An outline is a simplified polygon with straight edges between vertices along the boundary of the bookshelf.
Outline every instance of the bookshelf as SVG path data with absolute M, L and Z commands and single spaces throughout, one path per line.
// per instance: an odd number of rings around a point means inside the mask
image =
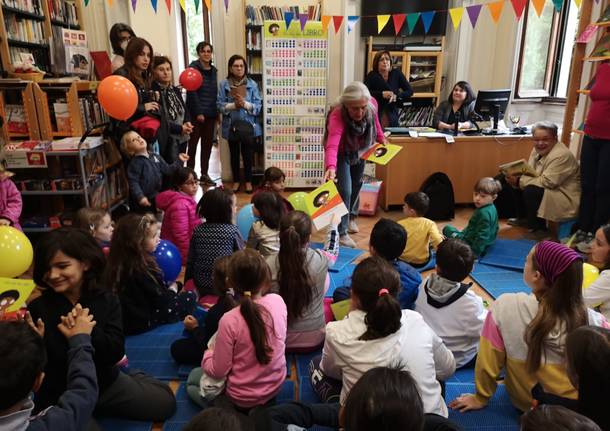
M 0 82 L 0 116 L 3 120 L 3 125 L 1 129 L 1 134 L 2 138 L 5 143 L 17 140 L 36 139 L 40 139 L 40 134 L 38 123 L 37 113 L 34 100 L 33 91 L 33 82 Z
M 442 36 L 439 45 L 423 46 L 419 50 L 412 46 L 410 50 L 388 50 L 392 58 L 393 67 L 400 69 L 409 82 L 414 92 L 409 103 L 404 105 L 401 121 L 406 127 L 427 126 L 431 125 L 435 107 L 440 103 L 440 97 L 442 82 L 442 74 L 445 40 Z M 367 73 L 371 71 L 374 57 L 378 51 L 383 50 L 373 45 L 373 37 L 368 38 Z
M 14 63 L 21 61 L 20 53 L 32 53 L 38 67 L 46 72 L 51 70 L 51 51 L 50 44 L 55 40 L 61 40 L 61 29 L 66 28 L 77 30 L 84 30 L 83 24 L 82 0 L 0 0 L 0 54 L 3 69 L 12 72 Z

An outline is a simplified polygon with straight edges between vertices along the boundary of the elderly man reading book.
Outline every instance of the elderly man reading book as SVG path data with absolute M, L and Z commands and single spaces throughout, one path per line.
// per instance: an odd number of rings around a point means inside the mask
M 553 237 L 557 236 L 558 223 L 576 217 L 578 210 L 580 198 L 580 179 L 578 162 L 568 148 L 562 143 L 558 141 L 558 130 L 556 124 L 549 122 L 538 122 L 532 128 L 534 145 L 527 164 L 534 172 L 527 169 L 525 173 L 515 172 L 509 169 L 504 170 L 506 181 L 514 188 L 520 190 L 522 210 L 521 214 L 525 214 L 527 226 L 530 232 L 542 236 L 547 229 L 547 223 Z M 523 223 L 518 220 L 509 220 L 510 224 Z

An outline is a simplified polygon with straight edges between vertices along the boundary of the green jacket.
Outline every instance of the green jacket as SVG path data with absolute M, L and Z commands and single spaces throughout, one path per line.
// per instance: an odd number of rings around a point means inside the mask
M 474 254 L 478 257 L 484 254 L 488 247 L 495 241 L 499 227 L 497 211 L 493 203 L 477 209 L 476 208 L 467 226 L 464 230 L 451 232 L 449 236 L 463 240 L 469 244 Z

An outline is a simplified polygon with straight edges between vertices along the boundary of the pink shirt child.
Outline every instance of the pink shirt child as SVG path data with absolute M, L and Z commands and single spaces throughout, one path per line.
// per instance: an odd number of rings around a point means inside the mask
M 0 218 L 10 221 L 12 227 L 21 230 L 21 227 L 19 223 L 19 219 L 22 211 L 22 198 L 16 186 L 6 173 L 0 173 Z
M 327 141 L 325 147 L 325 169 L 336 168 L 337 158 L 338 152 L 344 150 L 340 145 L 345 128 L 342 115 L 341 105 L 337 106 L 335 106 L 329 115 L 328 124 L 328 132 Z M 374 111 L 373 115 L 376 126 L 377 142 L 384 142 L 385 138 L 383 129 L 379 121 L 377 113 L 378 106 L 376 100 L 371 97 L 370 102 L 374 107 Z
M 197 203 L 193 197 L 181 192 L 173 190 L 167 190 L 158 194 L 155 199 L 157 207 L 165 212 L 161 229 L 161 238 L 169 241 L 176 245 L 180 252 L 182 259 L 182 264 L 186 266 L 190 241 L 195 227 L 201 224 L 201 219 L 197 216 L 196 209 Z
M 268 314 L 263 314 L 266 323 L 268 343 L 272 350 L 270 363 L 265 365 L 259 363 L 256 358 L 255 349 L 251 339 L 248 327 L 238 307 L 224 314 L 220 320 L 214 348 L 205 352 L 202 362 L 202 367 L 205 373 L 214 378 L 227 377 L 226 388 L 226 393 L 235 404 L 243 408 L 249 408 L 266 403 L 278 394 L 286 376 L 285 344 L 287 329 L 287 310 L 283 299 L 278 294 L 268 294 L 255 301 L 259 306 L 267 310 Z

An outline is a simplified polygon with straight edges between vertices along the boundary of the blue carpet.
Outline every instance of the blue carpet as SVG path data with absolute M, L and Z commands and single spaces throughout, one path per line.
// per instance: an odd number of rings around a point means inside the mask
M 420 272 L 421 273 L 435 268 L 436 264 L 435 254 L 433 254 L 430 259 L 428 263 L 423 267 L 421 268 L 416 268 L 418 272 Z
M 322 354 L 322 350 L 314 352 L 305 354 L 295 354 L 294 356 L 296 360 L 297 379 L 300 379 L 304 377 L 308 377 L 309 375 L 308 367 L 310 362 L 313 358 Z
M 184 364 L 179 366 L 178 371 L 178 375 L 180 379 L 181 380 L 185 380 L 193 369 L 197 367 L 193 365 L 184 365 Z
M 496 266 L 504 268 L 514 269 L 523 271 L 527 255 L 531 249 L 536 243 L 535 241 L 527 240 L 523 239 L 519 240 L 497 239 L 496 240 L 493 245 L 488 249 L 486 253 L 479 261 L 484 264 Z
M 299 379 L 299 401 L 303 403 L 313 404 L 314 403 L 320 403 L 322 402 L 318 396 L 315 392 L 312 386 L 308 376 L 304 376 Z
M 296 394 L 295 391 L 295 382 L 291 380 L 285 380 L 280 391 L 276 397 L 277 404 L 296 400 L 295 399 Z
M 497 389 L 486 408 L 480 410 L 463 413 L 449 409 L 449 419 L 453 421 L 462 427 L 464 431 L 519 431 L 519 419 L 520 413 L 511 403 L 504 385 L 498 385 Z M 446 401 L 448 403 L 459 396 L 463 393 L 474 393 L 475 389 L 474 384 L 452 383 L 447 383 L 446 388 Z
M 342 270 L 337 272 L 329 272 L 330 280 L 330 285 L 328 290 L 325 297 L 332 297 L 335 290 L 339 287 L 349 287 L 351 284 L 351 277 L 356 266 L 355 264 L 349 264 L 344 266 Z
M 475 383 L 474 364 L 469 367 L 463 368 L 456 370 L 453 376 L 446 381 L 446 383 Z
M 181 430 L 193 417 L 200 413 L 202 409 L 190 400 L 186 392 L 186 384 L 182 383 L 176 393 L 176 407 L 177 405 L 176 413 L 169 419 L 165 422 L 162 429 L 165 431 Z
M 156 378 L 164 380 L 178 380 L 183 379 L 188 375 L 186 369 L 175 363 L 170 353 L 170 346 L 173 341 L 181 337 L 183 326 L 182 322 L 171 324 L 163 325 L 145 333 L 133 336 L 126 337 L 125 342 L 125 348 L 129 363 L 129 368 L 142 370 Z
M 497 298 L 504 293 L 515 293 L 520 292 L 531 293 L 531 289 L 527 286 L 523 280 L 523 272 L 480 263 L 475 263 L 474 268 L 470 275 L 477 283 L 493 297 Z
M 104 419 L 95 420 L 103 431 L 150 431 L 152 428 L 152 422 L 145 422 L 117 419 L 104 418 Z
M 339 254 L 334 264 L 330 269 L 331 272 L 339 272 L 354 260 L 365 252 L 364 250 L 357 249 L 345 247 L 340 247 Z M 314 249 L 321 249 L 325 246 L 321 243 L 311 243 L 310 247 Z

